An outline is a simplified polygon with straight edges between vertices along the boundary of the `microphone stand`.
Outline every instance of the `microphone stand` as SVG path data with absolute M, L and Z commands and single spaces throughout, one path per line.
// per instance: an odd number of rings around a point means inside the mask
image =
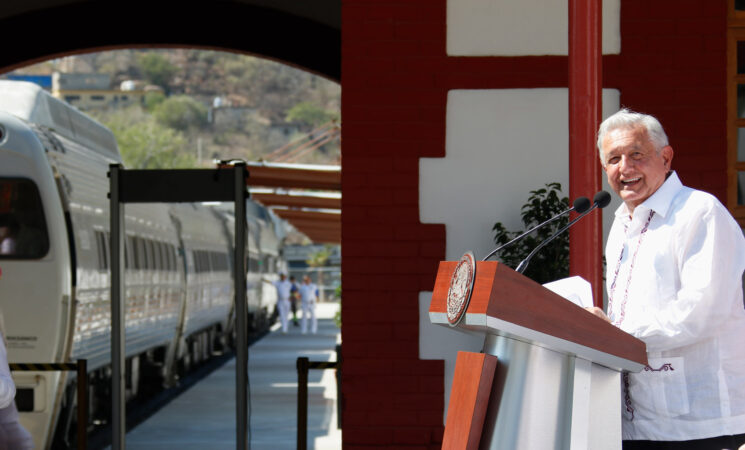
M 589 213 L 598 207 L 603 208 L 610 202 L 610 195 L 604 191 L 599 191 L 594 197 L 594 202 L 591 208 L 581 214 L 541 243 L 519 264 L 515 271 L 522 274 L 526 269 L 532 257 L 543 247 L 557 237 L 557 236 L 565 231 L 575 223 Z
M 597 204 L 594 204 L 589 210 L 581 214 L 576 218 L 560 229 L 547 239 L 542 242 L 532 250 L 530 254 L 518 265 L 515 271 L 519 273 L 523 273 L 526 269 L 528 265 L 530 260 L 534 255 L 536 253 L 547 244 L 557 237 L 560 234 L 567 230 L 573 224 L 596 208 L 597 208 Z

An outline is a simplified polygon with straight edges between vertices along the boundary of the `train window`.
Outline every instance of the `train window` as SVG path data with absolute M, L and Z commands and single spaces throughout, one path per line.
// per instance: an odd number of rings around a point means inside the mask
M 129 242 L 129 248 L 131 251 L 130 255 L 131 255 L 130 261 L 131 263 L 130 268 L 133 269 L 137 269 L 138 263 L 137 258 L 137 254 L 135 242 L 136 237 L 128 237 L 127 239 Z
M 201 251 L 196 250 L 194 252 L 193 250 L 194 268 L 196 273 L 200 273 L 204 271 L 203 262 L 201 255 Z
M 106 243 L 106 234 L 101 231 L 95 231 L 95 235 L 96 239 L 98 254 L 98 265 L 99 269 L 104 271 L 108 269 L 108 257 Z
M 98 267 L 100 271 L 104 269 L 103 253 L 103 249 L 101 239 L 101 232 L 95 230 L 94 234 L 96 243 L 97 257 Z
M 130 269 L 130 259 L 129 254 L 130 238 L 126 238 L 124 242 L 125 269 Z
M 144 246 L 142 239 L 138 237 L 133 237 L 133 244 L 135 268 L 138 270 L 146 268 L 145 251 Z
M 149 268 L 148 264 L 149 264 L 146 245 L 145 239 L 139 237 L 138 241 L 139 243 L 138 248 L 140 255 L 140 261 L 141 269 L 147 270 Z
M 148 241 L 151 243 L 153 258 L 153 268 L 156 270 L 161 270 L 162 266 L 160 254 L 160 243 L 157 241 Z
M 160 264 L 160 269 L 165 271 L 166 270 L 170 270 L 168 258 L 166 251 L 166 244 L 160 241 L 156 241 L 159 256 Z
M 228 254 L 224 252 L 215 252 L 216 270 L 223 271 L 227 271 L 228 269 Z
M 106 253 L 106 260 L 105 258 L 106 269 L 108 270 L 110 266 L 110 233 L 108 232 L 103 232 L 103 237 L 104 249 Z
M 49 239 L 41 199 L 37 187 L 31 180 L 25 179 L 0 178 L 0 259 L 36 259 L 45 256 L 49 249 Z
M 152 240 L 148 239 L 143 239 L 145 244 L 146 252 L 146 259 L 147 269 L 151 270 L 156 268 L 155 263 L 153 244 Z
M 249 271 L 253 273 L 259 273 L 261 269 L 261 263 L 259 259 L 253 258 L 249 258 Z
M 175 247 L 169 243 L 168 247 L 169 253 L 169 257 L 171 270 L 175 271 L 177 270 L 176 265 L 176 258 Z
M 172 271 L 171 261 L 170 248 L 170 244 L 166 243 L 162 243 L 163 259 L 165 267 L 164 270 L 168 271 Z
M 160 244 L 158 241 L 154 240 L 152 241 L 153 261 L 154 269 L 157 270 L 161 270 L 162 268 L 162 264 L 160 254 Z
M 161 255 L 161 261 L 163 265 L 162 270 L 167 271 L 171 270 L 170 267 L 170 261 L 168 253 L 168 244 L 164 242 L 160 242 L 159 244 Z
M 203 251 L 203 255 L 205 266 L 205 270 L 207 271 L 211 271 L 212 269 L 210 253 L 212 253 L 208 251 Z
M 132 268 L 136 270 L 139 269 L 139 256 L 137 246 L 137 242 L 138 238 L 134 237 L 131 237 L 130 240 L 132 252 Z
M 267 256 L 266 259 L 265 271 L 268 273 L 272 273 L 275 272 L 275 258 L 271 256 Z
M 213 271 L 220 271 L 220 265 L 217 252 L 212 252 L 212 250 L 209 254 L 210 261 L 211 267 Z

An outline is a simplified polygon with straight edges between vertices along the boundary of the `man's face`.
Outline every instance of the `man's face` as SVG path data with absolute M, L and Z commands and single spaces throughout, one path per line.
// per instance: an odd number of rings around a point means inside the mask
M 673 151 L 670 146 L 663 147 L 658 154 L 644 127 L 640 127 L 615 129 L 607 133 L 602 142 L 604 168 L 609 184 L 621 198 L 633 214 L 634 208 L 646 200 L 663 184 L 671 166 Z

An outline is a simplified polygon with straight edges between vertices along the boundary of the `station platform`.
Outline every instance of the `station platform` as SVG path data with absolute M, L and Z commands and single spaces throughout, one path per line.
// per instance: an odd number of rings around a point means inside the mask
M 301 334 L 301 327 L 290 324 L 289 333 L 283 334 L 278 323 L 273 326 L 271 332 L 249 347 L 249 429 L 250 449 L 267 450 L 297 449 L 297 357 L 306 356 L 311 361 L 336 361 L 336 346 L 340 341 L 341 332 L 332 319 L 339 308 L 339 302 L 317 304 L 318 334 Z M 174 450 L 235 449 L 236 422 L 235 415 L 235 358 L 233 358 L 128 433 L 126 437 L 126 448 L 149 450 Z M 308 449 L 329 450 L 341 449 L 341 431 L 337 427 L 337 398 L 335 370 L 310 369 L 308 376 Z

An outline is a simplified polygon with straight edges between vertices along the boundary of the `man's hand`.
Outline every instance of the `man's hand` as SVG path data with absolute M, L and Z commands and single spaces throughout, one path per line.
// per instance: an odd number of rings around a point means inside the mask
M 611 323 L 611 321 L 608 316 L 604 313 L 602 309 L 598 307 L 587 307 L 586 310 L 591 313 L 601 318 L 609 323 Z

